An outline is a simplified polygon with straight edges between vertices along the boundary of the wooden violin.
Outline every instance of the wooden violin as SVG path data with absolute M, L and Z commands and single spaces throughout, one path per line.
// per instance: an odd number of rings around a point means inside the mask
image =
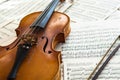
M 60 72 L 61 56 L 61 52 L 55 50 L 56 45 L 61 42 L 65 42 L 65 38 L 67 37 L 70 32 L 70 20 L 68 16 L 62 13 L 54 11 L 55 8 L 59 2 L 59 0 L 54 0 L 46 7 L 45 11 L 32 13 L 24 17 L 21 21 L 18 28 L 16 30 L 17 35 L 17 39 L 14 42 L 7 46 L 1 46 L 0 49 L 0 80 L 60 80 Z M 61 0 L 62 3 L 63 0 Z

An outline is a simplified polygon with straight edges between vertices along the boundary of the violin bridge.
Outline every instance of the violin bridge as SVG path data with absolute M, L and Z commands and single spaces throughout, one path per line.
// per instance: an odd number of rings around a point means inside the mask
M 37 39 L 34 35 L 26 34 L 28 35 L 23 35 L 21 39 L 24 43 L 30 44 L 31 46 L 37 44 Z

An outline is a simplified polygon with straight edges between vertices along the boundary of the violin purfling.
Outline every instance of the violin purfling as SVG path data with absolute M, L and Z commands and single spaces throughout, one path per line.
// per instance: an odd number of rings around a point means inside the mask
M 61 60 L 61 53 L 60 51 L 56 51 L 55 48 L 58 43 L 65 42 L 65 38 L 69 35 L 70 31 L 70 18 L 65 14 L 60 12 L 54 11 L 56 6 L 61 1 L 58 0 L 52 0 L 50 4 L 48 5 L 44 11 L 39 12 L 35 12 L 28 15 L 23 18 L 20 23 L 17 29 L 16 28 L 17 38 L 14 42 L 7 46 L 0 46 L 0 80 L 60 80 L 60 65 L 62 61 Z M 62 3 L 64 1 L 62 0 L 61 0 Z

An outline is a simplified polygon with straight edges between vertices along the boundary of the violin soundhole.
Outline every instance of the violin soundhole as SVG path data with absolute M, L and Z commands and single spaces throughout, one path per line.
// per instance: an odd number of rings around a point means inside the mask
M 48 51 L 49 54 L 53 53 L 51 52 L 53 51 Z

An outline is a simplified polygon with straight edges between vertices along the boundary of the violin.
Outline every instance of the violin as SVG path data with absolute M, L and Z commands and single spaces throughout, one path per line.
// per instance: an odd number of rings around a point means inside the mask
M 62 63 L 61 58 L 61 53 L 60 51 L 56 51 L 55 48 L 58 43 L 65 42 L 65 38 L 69 35 L 70 31 L 70 19 L 66 14 L 55 11 L 54 12 L 56 5 L 61 1 L 58 0 L 52 0 L 50 4 L 46 7 L 44 11 L 39 12 L 35 12 L 28 15 L 23 18 L 20 23 L 17 29 L 16 30 L 17 38 L 14 42 L 9 45 L 5 46 L 0 46 L 0 80 L 60 80 L 60 64 Z M 62 0 L 61 0 L 62 3 L 64 1 Z

